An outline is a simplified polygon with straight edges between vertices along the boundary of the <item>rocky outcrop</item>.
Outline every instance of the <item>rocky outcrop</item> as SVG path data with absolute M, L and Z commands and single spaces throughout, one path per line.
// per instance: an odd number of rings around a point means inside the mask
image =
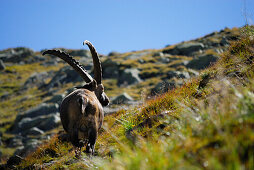
M 55 75 L 54 75 L 49 83 L 41 87 L 41 88 L 45 88 L 49 89 L 55 87 L 60 87 L 64 84 L 71 82 L 80 82 L 84 81 L 82 79 L 77 72 L 73 70 L 70 66 L 65 66 L 55 73 Z
M 129 102 L 133 101 L 133 98 L 126 93 L 124 93 L 120 95 L 113 98 L 112 97 L 111 103 L 114 104 L 127 104 Z
M 28 78 L 24 84 L 23 88 L 26 89 L 33 87 L 40 87 L 46 84 L 46 82 L 45 82 L 47 78 L 51 77 L 51 73 L 47 72 L 41 72 L 39 73 L 34 73 Z
M 185 42 L 187 43 L 182 43 L 177 45 L 172 49 L 164 50 L 163 53 L 174 55 L 180 55 L 193 56 L 194 52 L 196 52 L 203 49 L 204 48 L 204 44 L 197 42 Z
M 41 132 L 50 130 L 58 126 L 60 122 L 60 117 L 58 111 L 58 105 L 56 104 L 48 104 L 44 103 L 23 113 L 22 114 L 18 114 L 13 125 L 10 130 L 12 133 L 19 134 L 28 135 L 26 134 L 32 133 L 32 131 L 36 130 L 35 127 L 42 131 Z M 38 133 L 39 135 L 39 130 Z
M 219 57 L 217 56 L 212 55 L 208 54 L 209 55 L 202 55 L 195 58 L 189 62 L 186 66 L 188 68 L 199 70 L 204 69 L 211 65 L 211 64 L 216 62 L 217 61 Z
M 0 61 L 0 71 L 4 70 L 5 69 L 5 65 L 1 59 Z
M 25 62 L 29 60 L 26 59 L 34 54 L 33 50 L 29 49 L 30 48 L 19 47 L 18 48 L 14 48 L 5 50 L 1 52 L 0 53 L 0 60 L 2 60 L 4 62 L 18 63 L 22 61 L 23 62 Z M 32 58 L 31 61 L 29 61 L 29 63 L 34 61 L 33 60 Z
M 136 84 L 142 81 L 141 80 L 139 77 L 139 70 L 137 69 L 124 69 L 126 70 L 122 70 L 119 75 L 118 82 L 119 87 L 120 85 L 125 86 L 133 84 Z
M 120 67 L 119 63 L 116 62 L 109 58 L 110 59 L 106 59 L 103 63 L 102 61 L 103 74 L 102 72 L 103 75 L 103 78 L 118 78 L 119 76 L 119 71 Z

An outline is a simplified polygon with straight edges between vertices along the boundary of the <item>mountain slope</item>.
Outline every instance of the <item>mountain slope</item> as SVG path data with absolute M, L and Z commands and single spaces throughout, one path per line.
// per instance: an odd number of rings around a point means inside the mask
M 253 56 L 253 39 L 250 39 L 252 31 L 237 41 L 240 34 L 239 29 L 226 29 L 218 33 L 214 33 L 193 41 L 185 42 L 158 50 L 148 50 L 126 54 L 111 53 L 108 57 L 102 58 L 105 70 L 114 67 L 118 71 L 104 72 L 106 90 L 112 96 L 119 93 L 118 88 L 127 91 L 134 99 L 139 100 L 144 87 L 149 88 L 145 95 L 157 95 L 154 99 L 146 101 L 143 105 L 126 110 L 122 110 L 105 117 L 104 126 L 100 133 L 96 146 L 96 157 L 87 157 L 83 152 L 80 159 L 75 158 L 74 151 L 70 152 L 72 146 L 68 143 L 59 139 L 57 135 L 43 145 L 34 153 L 29 155 L 19 166 L 21 168 L 30 167 L 58 168 L 99 167 L 136 169 L 141 168 L 179 168 L 183 167 L 204 168 L 208 167 L 213 168 L 233 167 L 242 166 L 251 167 L 253 135 L 253 95 Z M 6 101 L 13 107 L 13 102 L 22 101 L 21 105 L 29 107 L 38 105 L 41 101 L 49 100 L 54 92 L 61 94 L 65 89 L 73 87 L 73 78 L 71 81 L 67 78 L 58 81 L 65 83 L 65 85 L 59 84 L 49 77 L 45 78 L 45 82 L 41 82 L 41 89 L 37 85 L 24 90 L 25 98 L 17 94 L 28 79 L 31 68 L 42 69 L 41 64 L 52 61 L 51 57 L 39 62 L 20 65 L 10 65 L 5 68 L 6 77 L 14 74 L 15 79 L 19 76 L 22 83 L 16 85 L 14 79 L 11 86 L 5 77 L 0 78 L 5 81 L 8 92 L 13 98 L 8 95 Z M 201 72 L 200 76 L 190 79 L 191 71 L 195 76 L 197 71 L 205 67 L 200 67 L 200 62 L 207 67 L 210 62 L 214 62 L 221 58 L 214 66 Z M 55 75 L 50 70 L 56 70 L 61 69 L 67 73 L 65 68 L 61 62 L 56 67 L 54 63 L 47 71 L 48 75 Z M 9 137 L 5 133 L 5 129 L 11 130 L 12 121 L 1 120 L 3 124 L 2 129 L 5 138 Z M 131 75 L 123 73 L 129 69 L 127 73 L 134 72 L 131 76 L 135 78 L 133 82 L 120 81 L 119 77 Z M 159 86 L 159 92 L 154 88 L 161 81 L 170 85 L 175 84 L 166 88 Z M 6 111 L 16 112 L 19 107 L 7 108 L 6 103 L 3 107 Z M 181 85 L 185 84 L 162 95 L 160 93 Z M 53 129 L 46 132 L 48 134 L 55 134 L 58 130 Z M 236 41 L 226 52 L 230 40 Z M 221 51 L 225 51 L 221 57 L 217 56 Z M 21 72 L 27 66 L 26 74 Z M 57 71 L 55 78 L 60 77 Z M 10 120 L 10 117 L 6 113 L 6 118 Z M 16 91 L 10 87 L 17 87 Z M 78 79 L 75 84 L 80 84 Z M 2 89 L 1 93 L 6 92 Z M 14 115 L 11 119 L 14 120 Z

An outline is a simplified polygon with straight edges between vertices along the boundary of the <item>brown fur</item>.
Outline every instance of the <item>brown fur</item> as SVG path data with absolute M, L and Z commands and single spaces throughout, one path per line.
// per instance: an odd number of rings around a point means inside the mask
M 86 143 L 81 142 L 87 140 L 87 152 L 93 152 L 95 143 L 98 133 L 98 131 L 101 127 L 103 121 L 104 115 L 102 107 L 94 92 L 86 89 L 77 89 L 65 97 L 61 104 L 60 111 L 60 115 L 62 123 L 64 129 L 70 136 L 71 141 L 75 147 L 81 147 Z

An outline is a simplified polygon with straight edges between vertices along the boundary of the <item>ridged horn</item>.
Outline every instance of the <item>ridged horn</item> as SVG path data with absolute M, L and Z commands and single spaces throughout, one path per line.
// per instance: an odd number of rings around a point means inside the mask
M 89 48 L 92 55 L 94 68 L 94 79 L 96 80 L 97 84 L 101 84 L 102 82 L 101 83 L 102 75 L 102 69 L 100 60 L 98 56 L 98 54 L 95 48 L 92 44 L 92 43 L 87 40 L 86 39 L 83 43 L 84 46 L 86 44 Z
M 69 55 L 64 52 L 57 50 L 48 50 L 43 52 L 43 55 L 48 54 L 56 56 L 60 58 L 69 64 L 75 71 L 79 73 L 79 75 L 83 78 L 86 83 L 89 83 L 93 81 L 93 79 L 87 72 L 83 66 L 77 61 Z

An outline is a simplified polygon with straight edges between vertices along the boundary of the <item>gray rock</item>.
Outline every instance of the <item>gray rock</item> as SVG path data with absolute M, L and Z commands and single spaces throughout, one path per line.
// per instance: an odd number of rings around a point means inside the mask
M 131 101 L 133 101 L 133 98 L 126 93 L 124 93 L 120 95 L 113 98 L 112 98 L 111 102 L 113 103 L 111 104 L 125 104 Z
M 59 108 L 58 104 L 49 104 L 43 103 L 39 105 L 38 106 L 27 111 L 22 114 L 18 114 L 15 120 L 15 123 L 18 123 L 21 119 L 26 118 L 32 118 L 44 115 L 49 115 L 49 114 L 58 112 L 58 108 Z
M 204 44 L 197 42 L 189 42 L 185 43 L 181 43 L 175 46 L 175 48 L 167 50 L 164 50 L 163 53 L 166 53 L 174 55 L 182 55 L 191 56 L 193 53 L 203 49 L 204 48 Z
M 40 65 L 47 66 L 45 67 L 50 66 L 54 66 L 58 64 L 59 63 L 55 60 L 52 60 L 44 62 Z
M 42 142 L 36 139 L 28 139 L 24 142 L 25 144 L 25 146 L 17 148 L 14 154 L 17 155 L 24 157 L 25 157 L 29 154 L 35 151 Z
M 109 53 L 108 56 L 120 56 L 121 54 L 121 53 L 113 51 Z
M 56 128 L 60 123 L 61 119 L 60 121 L 60 117 L 59 114 L 52 114 L 50 115 L 43 120 L 38 126 L 38 128 L 43 130 L 46 131 Z
M 81 49 L 82 50 L 73 50 L 68 53 L 72 56 L 80 56 L 84 57 L 91 58 L 91 54 L 90 51 Z
M 176 83 L 173 81 L 163 81 L 161 82 L 160 82 L 156 85 L 155 86 L 151 91 L 151 95 L 154 96 L 156 95 L 165 93 L 170 90 L 176 87 Z
M 24 162 L 24 158 L 21 157 L 17 155 L 14 155 L 12 156 L 8 159 L 7 164 L 8 169 L 16 169 L 15 165 L 19 165 L 23 160 Z
M 33 87 L 37 87 L 35 86 L 39 87 L 45 84 L 45 80 L 50 76 L 50 74 L 46 72 L 41 72 L 39 73 L 34 73 L 25 81 L 24 86 L 23 88 L 26 89 Z
M 178 78 L 189 79 L 190 77 L 189 73 L 185 71 L 171 71 L 167 72 L 167 79 L 170 79 L 175 77 Z
M 32 128 L 26 131 L 22 132 L 22 135 L 25 136 L 30 135 L 35 136 L 42 135 L 45 133 L 43 131 L 36 127 L 32 127 Z
M 15 136 L 15 137 L 8 139 L 6 143 L 7 143 L 7 147 L 13 148 L 23 146 L 22 139 L 23 141 L 23 137 L 21 136 Z
M 54 95 L 53 97 L 46 101 L 46 103 L 57 103 L 59 106 L 65 96 L 64 94 L 56 94 L 58 95 Z
M 52 113 L 54 114 L 40 116 L 32 118 L 28 117 L 22 118 L 18 123 L 13 125 L 12 132 L 14 133 L 16 133 L 27 134 L 25 133 L 35 127 L 39 128 L 40 130 L 47 131 L 52 129 L 58 126 L 60 122 L 60 119 L 59 114 L 55 113 Z
M 5 65 L 1 59 L 0 61 L 0 71 L 4 70 L 5 69 Z
M 103 76 L 103 78 L 118 78 L 119 74 L 119 67 L 120 67 L 119 63 L 116 62 L 110 59 L 106 59 L 103 63 L 102 61 L 103 74 L 102 72 Z
M 119 76 L 118 81 L 118 85 L 124 85 L 122 86 L 129 85 L 135 84 L 141 82 L 141 79 L 139 77 L 139 70 L 137 69 L 124 69 L 126 70 L 122 70 Z
M 174 64 L 170 65 L 170 67 L 176 68 L 180 66 L 185 66 L 190 62 L 187 60 L 183 60 L 185 61 L 181 61 Z
M 219 57 L 212 55 L 208 54 L 210 55 L 203 55 L 196 58 L 190 61 L 186 66 L 188 68 L 199 70 L 204 69 L 217 61 Z
M 55 87 L 59 87 L 63 85 L 64 84 L 71 82 L 82 82 L 83 80 L 76 71 L 74 71 L 70 66 L 66 66 L 60 69 L 60 70 L 56 72 L 54 76 L 52 76 L 52 78 L 50 82 L 44 86 L 40 87 L 43 88 L 49 89 Z
M 34 54 L 33 50 L 27 48 L 21 47 L 16 47 L 18 48 L 13 48 L 5 50 L 0 52 L 0 59 L 4 61 L 5 62 L 18 63 L 22 61 L 24 62 L 27 58 L 28 57 L 33 55 Z
M 146 51 L 144 52 L 139 52 L 133 53 L 125 57 L 126 61 L 128 59 L 138 59 L 143 56 L 150 54 L 152 52 Z

